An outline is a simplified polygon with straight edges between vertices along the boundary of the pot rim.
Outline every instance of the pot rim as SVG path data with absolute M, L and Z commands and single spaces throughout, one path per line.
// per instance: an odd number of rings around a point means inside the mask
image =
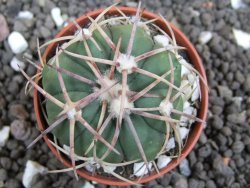
M 138 179 L 135 179 L 135 182 L 142 184 L 162 176 L 176 167 L 192 150 L 194 146 L 197 142 L 199 138 L 204 127 L 201 123 L 196 122 L 192 127 L 192 128 L 187 139 L 187 142 L 183 148 L 181 156 L 177 159 L 172 160 L 168 165 L 160 170 L 160 173 L 155 172 L 155 171 L 143 177 L 137 182 Z M 177 43 L 181 46 L 186 47 L 188 56 L 196 70 L 199 72 L 207 83 L 207 80 L 204 67 L 200 58 L 197 52 L 192 44 L 184 34 L 176 27 L 173 24 L 169 23 L 175 35 Z M 108 185 L 119 186 L 125 186 L 132 185 L 128 183 L 115 178 L 110 178 L 106 176 L 96 175 L 94 176 L 89 172 L 83 169 L 76 171 L 82 177 L 89 180 Z M 198 114 L 199 118 L 205 121 L 207 116 L 208 106 L 208 91 L 206 87 L 203 82 L 200 82 L 201 94 L 201 99 L 200 108 Z M 39 130 L 42 131 L 44 130 L 44 120 L 42 116 L 38 97 L 39 97 L 38 91 L 34 88 L 34 108 Z M 43 137 L 46 143 L 55 156 L 67 167 L 72 167 L 71 162 L 59 154 L 54 146 L 50 143 L 47 135 L 44 135 Z M 152 19 L 156 18 L 159 20 L 155 21 L 156 26 L 157 25 L 169 34 L 168 29 L 163 25 L 165 25 L 162 19 L 157 15 L 149 11 L 143 10 L 142 17 L 148 19 Z M 87 15 L 94 18 L 98 16 L 104 9 L 98 9 L 79 17 L 76 21 L 80 26 L 86 25 L 89 21 Z M 55 37 L 56 38 L 74 33 L 76 30 L 76 26 L 72 23 L 61 30 Z M 58 43 L 51 43 L 46 49 L 43 56 L 43 62 L 46 62 L 46 59 L 51 56 L 56 47 Z M 135 15 L 136 11 L 136 8 L 130 7 L 117 7 L 127 15 Z M 116 9 L 113 8 L 108 11 L 108 15 L 113 15 L 118 13 Z

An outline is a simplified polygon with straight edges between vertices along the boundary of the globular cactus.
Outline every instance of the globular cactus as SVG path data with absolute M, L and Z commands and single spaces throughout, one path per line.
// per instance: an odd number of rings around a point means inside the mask
M 51 141 L 59 150 L 68 153 L 72 162 L 73 170 L 95 163 L 103 167 L 105 172 L 108 171 L 115 176 L 124 180 L 124 178 L 109 169 L 115 166 L 124 166 L 143 161 L 149 170 L 149 163 L 156 161 L 160 154 L 166 153 L 166 147 L 170 134 L 175 135 L 179 148 L 174 154 L 180 154 L 183 145 L 178 130 L 182 117 L 196 121 L 202 121 L 193 115 L 183 112 L 184 103 L 190 99 L 185 92 L 187 85 L 181 86 L 183 66 L 193 75 L 198 75 L 191 66 L 183 63 L 177 51 L 185 48 L 176 45 L 175 39 L 170 37 L 152 22 L 156 20 L 140 20 L 140 5 L 135 17 L 130 18 L 123 14 L 104 19 L 104 15 L 111 7 L 107 9 L 95 19 L 89 17 L 91 25 L 83 29 L 75 23 L 78 30 L 75 35 L 58 38 L 48 43 L 59 41 L 68 41 L 57 47 L 54 56 L 47 63 L 43 64 L 41 72 L 43 90 L 22 71 L 33 85 L 37 89 L 46 97 L 46 108 L 47 118 L 50 125 L 31 145 L 41 138 L 45 134 L 52 132 L 58 142 L 59 146 Z M 162 41 L 170 40 L 170 44 L 165 45 Z M 67 150 L 62 148 L 63 145 L 70 146 Z M 166 21 L 166 27 L 171 28 Z M 85 162 L 79 164 L 79 160 Z

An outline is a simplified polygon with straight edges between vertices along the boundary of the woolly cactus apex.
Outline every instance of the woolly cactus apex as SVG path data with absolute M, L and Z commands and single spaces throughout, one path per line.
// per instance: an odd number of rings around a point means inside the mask
M 176 45 L 174 34 L 170 37 L 159 28 L 153 24 L 153 20 L 140 20 L 140 3 L 135 17 L 131 20 L 120 11 L 120 16 L 103 19 L 105 14 L 112 6 L 107 9 L 95 19 L 89 17 L 90 26 L 83 28 L 75 23 L 78 30 L 75 35 L 58 38 L 46 43 L 43 47 L 52 42 L 67 41 L 56 49 L 55 54 L 42 68 L 41 73 L 43 89 L 38 85 L 22 71 L 31 84 L 46 98 L 45 106 L 49 127 L 30 144 L 32 145 L 48 133 L 52 133 L 59 145 L 51 141 L 57 149 L 70 157 L 74 171 L 88 165 L 102 167 L 105 172 L 109 172 L 114 176 L 125 181 L 132 182 L 113 171 L 114 167 L 127 166 L 136 162 L 144 162 L 149 173 L 153 163 L 156 169 L 155 159 L 166 153 L 166 148 L 170 134 L 174 134 L 179 148 L 178 152 L 173 154 L 179 156 L 183 145 L 178 127 L 180 126 L 180 119 L 183 115 L 188 119 L 201 120 L 192 115 L 183 112 L 183 103 L 191 97 L 184 97 L 186 85 L 182 86 L 182 66 L 186 66 L 179 59 L 178 51 L 184 48 Z M 169 45 L 164 45 L 156 39 L 159 34 L 165 34 L 161 37 L 168 37 Z M 192 66 L 188 66 L 189 71 L 196 75 Z M 63 145 L 70 146 L 69 152 L 63 149 Z M 171 32 L 171 27 L 166 23 Z M 62 170 L 52 172 L 62 172 Z

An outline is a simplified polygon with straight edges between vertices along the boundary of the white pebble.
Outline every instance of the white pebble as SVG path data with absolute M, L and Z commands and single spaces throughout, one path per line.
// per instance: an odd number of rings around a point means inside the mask
M 0 147 L 6 146 L 5 145 L 9 137 L 10 131 L 10 127 L 8 126 L 4 126 L 0 131 Z
M 128 1 L 126 4 L 126 6 L 131 7 L 137 7 L 137 3 L 132 1 Z
M 183 111 L 185 114 L 192 115 L 196 116 L 197 111 L 194 107 L 190 106 L 190 103 L 186 101 L 184 104 Z M 181 116 L 180 122 L 181 121 L 180 125 L 183 126 L 189 125 L 187 123 L 189 122 L 190 124 L 194 122 L 194 120 L 192 119 L 187 118 L 189 117 Z
M 231 4 L 232 8 L 237 9 L 241 8 L 245 8 L 246 6 L 246 4 L 241 0 L 231 0 Z
M 17 54 L 21 53 L 27 49 L 28 45 L 27 41 L 25 39 L 21 33 L 14 31 L 9 35 L 8 40 L 8 42 L 10 47 L 13 52 L 13 53 Z
M 169 139 L 167 145 L 166 146 L 166 150 L 169 151 L 171 149 L 175 148 L 175 141 L 174 137 L 173 137 Z
M 181 174 L 187 177 L 191 175 L 191 170 L 189 166 L 189 162 L 186 158 L 180 163 L 179 167 L 180 171 Z
M 108 165 L 104 166 L 103 167 L 104 172 L 108 173 L 112 172 L 117 168 L 114 166 L 106 166 Z
M 94 167 L 92 164 L 87 164 L 85 167 L 86 170 L 90 172 L 93 172 L 95 168 Z
M 200 87 L 199 78 L 197 75 L 196 80 L 193 84 L 193 93 L 191 99 L 193 101 L 195 101 L 199 99 L 201 95 L 200 94 Z
M 157 161 L 157 166 L 160 170 L 161 169 L 165 167 L 170 163 L 172 159 L 169 157 L 165 155 L 160 155 Z
M 25 19 L 29 20 L 33 19 L 34 16 L 32 12 L 28 11 L 21 11 L 19 12 L 17 17 L 21 19 Z
M 46 171 L 47 173 L 47 168 L 46 168 L 38 163 L 34 161 L 28 160 L 30 161 L 27 161 L 25 169 L 22 180 L 22 182 L 24 186 L 24 187 L 29 188 L 31 187 L 32 178 L 36 175 L 40 173 L 41 174 L 45 173 Z
M 209 42 L 212 38 L 213 37 L 212 32 L 208 31 L 204 31 L 200 33 L 199 38 L 200 39 L 198 39 L 201 44 L 205 44 Z
M 189 132 L 189 129 L 185 127 L 180 127 L 179 130 L 181 139 L 185 139 L 187 136 Z
M 188 74 L 187 78 L 188 76 L 188 79 L 189 83 L 190 81 L 190 84 L 193 84 L 196 80 L 196 78 L 194 74 Z
M 15 57 L 13 57 L 10 63 L 11 67 L 16 71 L 18 71 L 16 72 L 20 71 L 20 68 L 23 69 L 25 68 L 25 63 L 21 61 Z
M 170 46 L 169 45 L 169 38 L 164 35 L 156 35 L 155 37 L 154 35 L 154 40 L 155 42 L 160 44 L 164 47 Z
M 89 164 L 86 165 L 85 168 L 87 171 L 92 172 L 96 169 L 99 169 L 100 167 L 100 165 L 93 161 L 89 161 Z
M 236 40 L 237 44 L 245 49 L 249 49 L 250 47 L 250 34 L 245 32 L 244 31 L 233 28 L 233 33 Z
M 195 116 L 197 115 L 197 109 L 189 105 L 191 104 L 187 101 L 184 103 L 183 111 L 186 115 L 187 114 Z M 180 125 L 182 126 L 186 126 L 189 121 L 189 124 L 191 124 L 196 121 L 193 119 L 189 119 L 188 117 L 182 116 L 181 115 L 181 120 L 179 121 L 181 121 Z
M 190 107 L 190 102 L 186 101 L 185 100 L 183 107 L 184 111 L 185 109 Z
M 95 188 L 95 186 L 90 183 L 89 183 L 87 180 L 82 188 Z
M 62 17 L 60 8 L 56 7 L 51 10 L 51 15 L 57 27 L 61 27 L 63 25 L 64 21 L 63 17 Z
M 184 78 L 181 82 L 181 88 L 182 88 L 186 87 L 185 88 L 183 92 L 186 94 L 183 96 L 183 100 L 185 101 L 189 100 L 192 94 L 192 90 L 193 92 L 192 87 L 192 86 L 189 82 L 188 80 L 184 80 Z
M 183 75 L 187 75 L 191 72 L 190 71 L 185 65 L 180 65 L 182 66 L 181 69 L 181 77 L 185 76 Z
M 178 54 L 176 57 L 179 61 L 179 62 L 182 66 L 181 71 L 181 77 L 184 77 L 182 76 L 187 75 L 191 73 L 189 68 L 187 68 L 191 66 L 182 56 Z
M 133 172 L 135 176 L 139 177 L 144 175 L 148 173 L 148 170 L 146 164 L 143 162 L 139 162 L 141 163 L 134 163 L 134 165 Z M 149 169 L 151 169 L 152 165 L 152 163 L 148 163 Z

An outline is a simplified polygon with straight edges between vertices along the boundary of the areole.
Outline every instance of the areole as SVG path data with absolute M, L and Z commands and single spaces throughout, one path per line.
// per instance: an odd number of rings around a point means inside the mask
M 203 124 L 196 122 L 189 134 L 189 138 L 188 138 L 184 148 L 183 148 L 181 156 L 177 159 L 173 160 L 168 166 L 160 170 L 161 173 L 153 172 L 139 180 L 138 183 L 144 183 L 157 178 L 168 172 L 177 166 L 191 151 L 194 146 L 198 140 L 203 129 Z M 172 29 L 174 32 L 177 42 L 177 44 L 186 48 L 186 51 L 194 67 L 201 75 L 206 81 L 206 76 L 205 71 L 200 58 L 190 41 L 186 37 L 181 31 L 171 24 L 170 24 Z M 77 173 L 84 178 L 100 183 L 109 185 L 120 186 L 125 186 L 130 184 L 112 177 L 102 176 L 98 175 L 92 176 L 92 174 L 83 169 L 77 171 Z M 34 93 L 34 102 L 35 112 L 37 120 L 39 130 L 42 131 L 46 128 L 47 125 L 42 112 L 38 92 L 35 88 Z M 202 81 L 201 84 L 201 102 L 198 117 L 199 118 L 205 121 L 208 108 L 208 93 L 206 87 Z M 158 16 L 154 14 L 147 11 L 142 11 L 142 17 L 149 20 L 156 18 L 155 24 L 168 33 L 169 33 L 165 24 L 163 20 Z M 59 155 L 55 147 L 51 143 L 48 136 L 45 134 L 44 138 L 48 146 L 58 159 L 62 161 L 65 166 L 71 167 L 70 161 L 62 155 Z M 98 16 L 104 9 L 100 9 L 89 13 L 86 15 L 80 17 L 75 21 L 82 27 L 90 22 L 88 16 L 94 18 Z M 72 23 L 66 27 L 62 29 L 60 33 L 56 35 L 56 39 L 58 37 L 70 35 L 74 34 L 75 30 L 78 28 Z M 43 56 L 44 62 L 54 55 L 58 43 L 51 43 L 47 48 Z M 124 7 L 120 7 L 118 8 L 127 15 L 136 15 L 136 8 Z M 118 13 L 117 9 L 114 8 L 108 11 L 108 15 L 114 15 Z

